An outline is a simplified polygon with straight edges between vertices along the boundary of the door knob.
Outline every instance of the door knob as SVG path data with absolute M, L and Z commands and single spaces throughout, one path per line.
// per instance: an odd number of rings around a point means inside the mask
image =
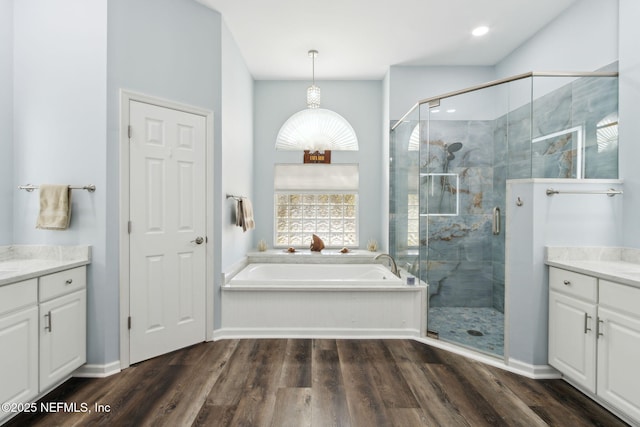
M 191 241 L 191 243 L 196 243 L 198 245 L 202 244 L 204 242 L 204 238 L 199 236 L 200 237 L 198 237 L 194 240 Z

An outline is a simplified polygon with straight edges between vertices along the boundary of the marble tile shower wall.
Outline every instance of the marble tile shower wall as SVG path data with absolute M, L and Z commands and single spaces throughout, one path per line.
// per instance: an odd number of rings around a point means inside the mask
M 584 141 L 584 178 L 618 178 L 618 158 L 617 139 L 606 144 L 598 144 L 598 127 L 610 122 L 617 123 L 618 105 L 618 79 L 607 77 L 592 77 L 579 79 L 535 100 L 532 109 L 531 104 L 526 104 L 500 117 L 495 120 L 494 153 L 495 183 L 504 183 L 506 179 L 533 178 L 576 178 L 577 159 L 576 155 L 577 133 L 573 132 L 553 137 L 545 138 L 545 136 L 570 129 L 581 128 Z M 540 138 L 540 142 L 530 143 Z M 543 79 L 549 77 L 537 77 Z
M 458 216 L 429 216 L 421 228 L 421 240 L 428 240 L 428 257 L 424 254 L 427 281 L 430 285 L 430 307 L 493 307 L 493 240 L 501 237 L 492 235 L 492 208 L 495 204 L 493 192 L 494 122 L 490 120 L 484 121 L 430 121 L 430 147 L 422 147 L 421 157 L 428 162 L 421 172 L 426 173 L 441 173 L 446 172 L 459 174 L 458 186 L 454 191 L 446 192 L 444 198 L 455 197 L 456 191 L 459 198 Z M 455 142 L 462 142 L 462 147 L 445 166 L 445 160 L 448 155 L 446 147 Z M 425 206 L 427 202 L 441 201 L 440 197 L 431 197 L 428 191 L 421 191 L 421 206 Z
M 585 178 L 617 178 L 617 140 L 605 146 L 597 144 L 597 129 L 608 117 L 617 122 L 618 91 L 617 78 L 581 78 L 535 100 L 533 104 L 526 104 L 493 120 L 471 121 L 430 121 L 429 145 L 420 143 L 420 173 L 444 173 L 447 143 L 462 142 L 463 146 L 446 166 L 448 172 L 459 174 L 459 211 L 457 216 L 423 216 L 420 221 L 420 276 L 428 279 L 431 306 L 474 307 L 492 307 L 504 313 L 505 235 L 492 235 L 492 208 L 498 206 L 501 210 L 501 224 L 505 224 L 506 179 L 523 178 L 569 178 L 576 172 L 576 133 L 570 133 L 531 144 L 532 139 L 581 126 L 584 138 Z M 392 137 L 390 237 L 393 249 L 406 267 L 416 260 L 406 243 L 407 225 L 406 196 L 411 191 L 405 183 L 412 180 L 412 170 L 417 169 L 417 152 L 407 151 L 409 137 L 417 122 L 413 121 L 398 128 Z M 430 181 L 420 177 L 420 198 L 421 210 L 427 201 L 441 203 L 446 209 L 455 192 L 443 192 L 438 180 Z

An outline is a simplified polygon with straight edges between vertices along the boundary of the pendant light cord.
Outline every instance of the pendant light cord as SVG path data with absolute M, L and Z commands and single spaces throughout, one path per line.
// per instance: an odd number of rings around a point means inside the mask
M 316 86 L 315 85 L 315 57 L 317 56 L 318 52 L 317 50 L 309 50 L 308 53 L 308 55 L 312 57 L 312 85 Z

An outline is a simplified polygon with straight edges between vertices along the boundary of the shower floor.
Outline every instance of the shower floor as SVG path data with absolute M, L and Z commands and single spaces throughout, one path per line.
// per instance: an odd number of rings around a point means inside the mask
M 428 314 L 428 330 L 438 332 L 439 339 L 455 343 L 494 355 L 503 356 L 504 352 L 504 314 L 493 308 L 487 307 L 431 307 Z

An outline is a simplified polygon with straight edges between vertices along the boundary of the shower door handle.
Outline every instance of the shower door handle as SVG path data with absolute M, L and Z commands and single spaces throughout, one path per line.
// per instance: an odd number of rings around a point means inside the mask
M 499 235 L 500 233 L 501 228 L 500 219 L 500 208 L 498 207 L 494 207 L 493 210 L 493 214 L 492 229 L 493 235 Z

